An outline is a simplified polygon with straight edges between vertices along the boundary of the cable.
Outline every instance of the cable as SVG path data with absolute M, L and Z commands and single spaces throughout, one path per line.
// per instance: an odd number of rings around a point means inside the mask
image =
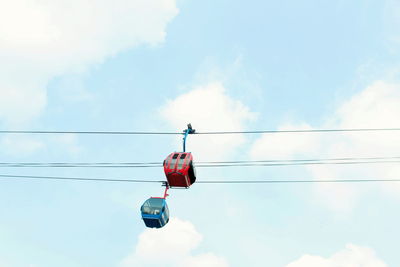
M 263 160 L 249 160 L 227 161 L 196 161 L 196 164 L 213 164 L 246 163 L 252 163 L 287 162 L 296 162 L 319 161 L 335 161 L 360 160 L 377 160 L 396 159 L 400 159 L 400 156 L 392 156 L 388 157 L 350 157 L 334 158 L 300 159 L 285 159 Z M 15 163 L 7 162 L 0 163 L 1 164 L 24 164 L 33 165 L 38 164 L 36 165 L 45 164 L 57 164 L 62 165 L 62 164 L 85 165 L 116 165 L 114 164 L 123 165 L 162 165 L 162 162 L 151 162 L 78 162 L 80 163 L 72 162 L 19 162 Z
M 258 166 L 263 167 L 284 166 L 291 166 L 312 165 L 331 165 L 362 164 L 369 164 L 390 163 L 400 163 L 400 160 L 392 160 L 390 161 L 365 161 L 343 162 L 313 162 L 291 163 L 277 163 L 267 164 L 269 163 L 263 164 L 255 163 L 257 164 L 247 163 L 249 164 L 244 163 L 240 164 L 219 164 L 211 165 L 213 164 L 207 165 L 196 165 L 196 167 L 248 167 L 253 166 L 257 167 Z
M 365 158 L 342 158 L 320 159 L 305 159 L 283 160 L 269 160 L 247 161 L 221 161 L 211 162 L 213 161 L 195 163 L 196 168 L 223 167 L 239 167 L 258 166 L 262 167 L 283 166 L 319 165 L 334 165 L 357 164 L 369 164 L 392 163 L 400 163 L 400 157 L 367 157 Z M 69 163 L 63 162 L 45 163 L 23 162 L 19 163 L 5 162 L 0 162 L 0 167 L 25 168 L 29 167 L 62 168 L 140 168 L 163 167 L 162 163 L 152 162 L 144 162 L 142 163 L 136 162 L 128 163 L 130 162 L 102 163 Z
M 86 181 L 91 181 L 112 182 L 121 182 L 142 183 L 164 183 L 164 181 L 147 180 L 135 179 L 120 179 L 100 178 L 95 178 L 75 177 L 68 177 L 48 176 L 42 176 L 22 175 L 16 175 L 0 174 L 0 178 L 14 178 L 31 179 L 35 179 L 56 180 L 65 180 Z
M 388 131 L 400 131 L 400 128 L 350 128 L 348 129 L 319 129 L 297 130 L 267 130 L 245 131 L 220 131 L 198 132 L 192 133 L 195 135 L 212 135 L 235 134 L 245 134 L 280 133 L 316 133 L 339 132 L 365 132 Z M 139 131 L 52 131 L 36 130 L 38 131 L 30 130 L 1 130 L 0 134 L 78 134 L 101 135 L 181 135 L 185 133 L 179 132 L 161 132 Z
M 379 182 L 400 182 L 400 179 L 341 179 L 313 180 L 308 180 L 212 180 L 198 181 L 195 183 L 204 184 L 251 184 L 284 183 L 356 183 Z M 52 180 L 65 180 L 84 181 L 107 182 L 120 182 L 143 183 L 160 183 L 164 184 L 165 181 L 150 180 L 138 179 L 121 179 L 99 178 L 70 177 L 46 176 L 19 175 L 14 175 L 0 174 L 0 178 L 12 178 L 29 179 Z
M 256 184 L 279 183 L 350 183 L 383 182 L 400 182 L 400 179 L 334 179 L 330 180 L 250 180 L 246 181 L 242 180 L 231 180 L 227 181 L 221 180 L 199 181 L 195 183 L 210 184 Z
M 248 163 L 257 162 L 261 163 L 272 162 L 297 162 L 318 161 L 334 161 L 361 160 L 375 160 L 396 159 L 400 159 L 400 156 L 392 156 L 388 157 L 350 157 L 334 158 L 330 158 L 308 159 L 288 159 L 266 160 L 255 160 L 227 161 L 209 161 L 197 162 L 197 164 L 206 164 L 219 163 L 223 164 L 236 163 Z M 157 164 L 153 162 L 148 164 Z M 139 163 L 134 163 L 137 164 Z
M 183 133 L 175 132 L 152 132 L 130 131 L 46 131 L 40 130 L 36 131 L 32 130 L 0 130 L 0 134 L 79 134 L 100 135 L 179 135 Z
M 227 134 L 251 134 L 272 133 L 316 133 L 337 132 L 363 132 L 370 131 L 368 132 L 375 131 L 400 131 L 400 128 L 351 128 L 347 129 L 318 129 L 296 130 L 269 130 L 247 131 L 225 131 L 203 132 L 197 132 L 194 134 L 208 134 L 212 135 Z

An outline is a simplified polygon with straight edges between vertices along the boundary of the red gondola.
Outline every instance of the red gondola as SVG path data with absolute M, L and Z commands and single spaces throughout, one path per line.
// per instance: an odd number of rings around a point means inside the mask
M 182 187 L 187 188 L 194 183 L 196 179 L 196 175 L 195 170 L 193 163 L 193 155 L 189 152 L 176 152 L 170 154 L 164 161 L 164 171 L 167 178 L 168 183 L 170 187 Z

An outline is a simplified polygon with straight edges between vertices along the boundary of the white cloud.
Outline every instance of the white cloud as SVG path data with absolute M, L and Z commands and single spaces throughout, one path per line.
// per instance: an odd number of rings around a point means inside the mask
M 349 101 L 345 102 L 338 110 L 335 119 L 339 122 L 340 126 L 348 128 L 367 127 L 398 127 L 400 119 L 397 115 L 400 114 L 400 107 L 399 103 L 400 95 L 400 88 L 399 84 L 385 82 L 383 81 L 376 81 L 361 92 L 352 97 Z
M 300 133 L 296 134 L 290 133 L 283 133 L 281 134 L 263 134 L 260 138 L 256 140 L 252 146 L 250 153 L 253 159 L 265 159 L 272 158 L 270 159 L 285 158 L 291 158 L 298 154 L 302 154 L 306 151 L 310 154 L 315 154 L 319 147 L 319 134 L 315 134 L 311 135 L 306 133 Z M 312 128 L 308 124 L 302 123 L 303 124 L 295 125 L 287 124 L 280 127 L 278 130 L 308 130 Z
M 160 229 L 146 229 L 140 236 L 134 252 L 125 259 L 120 266 L 125 267 L 169 266 L 184 267 L 206 266 L 217 267 L 226 267 L 229 265 L 224 258 L 217 256 L 212 253 L 208 253 L 196 255 L 190 253 L 199 245 L 202 240 L 202 235 L 197 231 L 192 223 L 175 218 L 171 218 L 170 222 L 164 227 Z
M 46 104 L 46 85 L 52 77 L 70 72 L 78 72 L 86 69 L 93 64 L 98 63 L 119 52 L 134 46 L 142 44 L 156 45 L 164 40 L 166 24 L 178 14 L 175 0 L 116 0 L 111 2 L 104 0 L 95 1 L 87 0 L 54 1 L 48 0 L 18 0 L 14 1 L 0 0 L 0 71 L 0 119 L 12 124 L 21 124 L 39 115 L 43 110 Z
M 278 156 L 289 158 L 297 157 L 306 158 L 328 158 L 361 157 L 397 156 L 400 149 L 400 135 L 396 132 L 345 132 L 347 133 L 324 134 L 293 134 L 266 135 L 255 141 L 251 150 L 251 155 L 257 159 L 266 158 L 278 158 Z M 400 84 L 377 81 L 372 84 L 340 105 L 335 113 L 320 126 L 315 128 L 336 128 L 340 129 L 353 128 L 394 128 L 400 126 Z M 400 168 L 392 164 L 370 164 L 368 165 L 314 165 L 306 168 L 314 178 L 319 180 L 336 179 L 387 179 L 400 177 Z M 338 211 L 349 211 L 357 204 L 357 200 L 364 190 L 369 189 L 368 185 L 358 186 L 347 184 L 320 184 L 315 186 L 316 198 Z M 283 129 L 312 129 L 306 123 L 298 123 L 295 125 L 279 127 Z M 399 185 L 385 184 L 384 186 L 392 191 L 396 188 L 400 189 Z
M 20 72 L 21 77 L 14 79 L 8 76 L 4 70 L 5 66 L 0 61 L 0 121 L 5 120 L 8 124 L 15 125 L 19 125 L 32 119 L 39 115 L 47 102 L 47 94 L 45 89 L 45 82 L 37 81 L 33 78 L 32 79 L 25 77 L 25 72 Z
M 314 190 L 316 203 L 320 203 L 328 206 L 337 212 L 346 214 L 352 210 L 357 205 L 361 192 L 360 185 L 346 184 L 336 183 L 334 184 L 328 183 L 314 185 Z M 357 179 L 366 178 L 358 173 L 358 175 L 351 172 L 347 166 L 343 166 L 339 167 L 334 165 L 315 165 L 306 167 L 316 180 L 348 179 Z M 357 168 L 356 166 L 351 168 Z
M 206 253 L 201 255 L 193 256 L 189 257 L 183 260 L 183 262 L 179 264 L 179 267 L 205 267 L 203 266 L 212 267 L 228 267 L 228 263 L 227 262 L 224 258 L 220 257 L 217 256 L 211 253 Z
M 377 81 L 365 89 L 351 98 L 340 106 L 337 111 L 327 123 L 328 127 L 339 128 L 394 128 L 400 126 L 400 84 Z M 397 156 L 400 149 L 400 137 L 398 132 L 365 132 L 363 133 L 344 133 L 331 138 L 326 137 L 321 145 L 321 153 L 329 157 L 344 157 L 348 156 L 363 157 L 390 156 Z M 320 179 L 323 173 L 328 171 L 332 173 L 331 178 L 354 179 L 386 179 L 395 178 L 400 175 L 399 169 L 394 164 L 371 164 L 367 165 L 335 166 L 318 166 L 309 167 L 314 176 Z M 320 191 L 320 196 L 327 195 L 331 203 L 345 209 L 351 208 L 351 203 L 355 204 L 358 197 L 367 187 L 354 186 L 350 185 L 327 185 L 318 187 Z M 393 188 L 393 185 L 384 184 L 383 186 Z M 341 190 L 345 194 L 338 194 L 337 190 Z M 394 185 L 399 189 L 398 185 Z
M 304 255 L 297 260 L 289 264 L 285 267 L 388 267 L 383 261 L 376 257 L 375 253 L 372 249 L 364 247 L 357 246 L 352 244 L 348 244 L 345 249 L 340 251 L 336 253 L 332 256 L 328 258 L 318 256 L 308 255 Z
M 249 110 L 249 108 L 237 100 L 233 99 L 226 94 L 224 86 L 216 82 L 197 87 L 191 91 L 181 95 L 172 100 L 169 100 L 165 106 L 160 111 L 161 115 L 175 128 L 180 129 L 184 127 L 189 121 L 193 126 L 198 132 L 217 131 L 242 131 L 246 123 L 254 119 L 256 115 Z M 210 136 L 206 135 L 198 135 L 189 138 L 187 146 L 189 151 L 195 152 L 197 159 L 207 160 L 224 158 L 234 152 L 236 148 L 243 144 L 246 140 L 243 135 L 214 135 Z

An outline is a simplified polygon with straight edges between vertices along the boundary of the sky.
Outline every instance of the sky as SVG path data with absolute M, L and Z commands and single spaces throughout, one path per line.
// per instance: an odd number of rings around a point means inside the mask
M 160 131 L 181 132 L 190 122 L 197 131 L 221 131 L 368 128 L 400 128 L 400 4 L 398 0 L 275 1 L 179 0 L 57 0 L 0 0 L 0 130 L 97 131 Z M 148 267 L 152 266 L 185 267 L 209 266 L 215 267 L 264 266 L 289 267 L 384 267 L 400 266 L 398 254 L 400 183 L 347 184 L 194 184 L 189 190 L 171 190 L 168 200 L 171 221 L 163 229 L 146 229 L 140 215 L 140 206 L 149 196 L 162 196 L 163 188 L 157 184 L 114 183 L 74 181 L 26 180 L 3 176 L 0 180 L 0 267 L 103 267 Z M 365 132 L 361 133 L 300 133 L 215 136 L 189 135 L 187 146 L 196 161 L 259 160 L 358 157 L 396 157 L 400 148 L 400 138 L 397 132 Z M 162 162 L 169 153 L 181 150 L 182 136 L 101 136 L 72 134 L 46 135 L 0 134 L 0 162 Z M 399 163 L 361 165 L 323 165 L 260 167 L 198 168 L 198 181 L 216 180 L 299 179 L 323 180 L 336 179 L 398 179 L 400 175 Z M 162 168 L 1 168 L 1 175 L 35 175 L 127 179 L 165 179 Z

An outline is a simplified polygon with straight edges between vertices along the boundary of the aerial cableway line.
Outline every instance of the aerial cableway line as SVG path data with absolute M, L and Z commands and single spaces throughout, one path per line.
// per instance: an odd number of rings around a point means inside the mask
M 213 135 L 236 134 L 260 134 L 267 133 L 271 134 L 288 133 L 323 133 L 346 132 L 379 132 L 400 131 L 400 127 L 398 128 L 358 128 L 336 129 L 305 129 L 283 130 L 260 130 L 238 131 L 210 131 L 198 132 L 192 133 L 195 135 Z M 0 134 L 73 134 L 96 135 L 182 135 L 182 132 L 155 131 L 62 131 L 40 130 L 0 130 Z
M 308 159 L 276 160 L 255 160 L 223 161 L 209 161 L 197 162 L 196 167 L 199 168 L 222 167 L 263 167 L 286 166 L 317 165 L 335 165 L 358 164 L 369 164 L 392 163 L 400 163 L 400 157 L 374 157 L 342 158 Z M 141 168 L 162 167 L 164 163 L 158 162 L 0 162 L 0 168 Z
M 249 180 L 230 180 L 224 179 L 208 180 L 198 181 L 195 183 L 202 184 L 287 184 L 310 183 L 363 183 L 386 182 L 400 182 L 400 178 L 398 179 L 322 179 L 318 180 L 312 179 L 271 179 Z M 40 180 L 54 180 L 77 181 L 100 182 L 107 182 L 130 183 L 158 183 L 164 185 L 166 181 L 160 180 L 143 179 L 111 178 L 103 178 L 81 177 L 50 176 L 25 175 L 0 174 L 0 178 L 3 178 L 4 180 L 8 180 L 7 178 L 21 179 Z

